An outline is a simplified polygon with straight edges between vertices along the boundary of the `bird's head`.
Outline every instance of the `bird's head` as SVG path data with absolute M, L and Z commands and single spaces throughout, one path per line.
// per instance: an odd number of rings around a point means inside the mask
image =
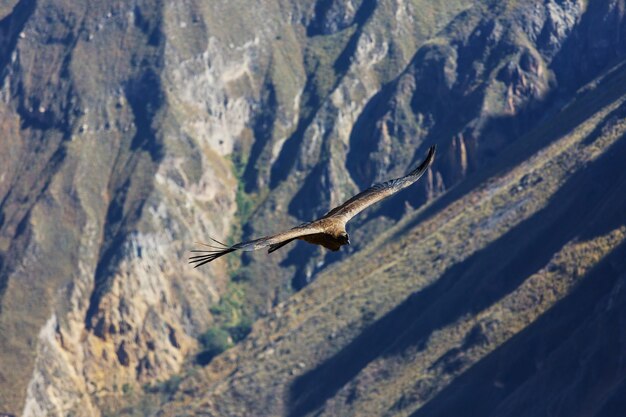
M 350 245 L 350 241 L 349 236 L 346 232 L 342 232 L 339 236 L 339 241 L 340 241 L 342 245 Z

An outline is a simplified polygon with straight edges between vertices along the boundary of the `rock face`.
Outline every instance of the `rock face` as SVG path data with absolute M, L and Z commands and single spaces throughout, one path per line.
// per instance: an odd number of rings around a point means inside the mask
M 171 415 L 205 412 L 211 415 L 453 415 L 471 408 L 478 415 L 609 415 L 623 406 L 624 296 L 625 181 L 620 162 L 625 154 L 625 1 L 355 0 L 184 1 L 77 2 L 13 0 L 0 5 L 0 412 L 27 416 L 60 415 L 94 416 L 129 412 Z M 337 255 L 299 244 L 270 256 L 255 253 L 195 270 L 185 264 L 192 242 L 211 236 L 233 240 L 261 235 L 311 219 L 371 183 L 406 173 L 434 142 L 440 147 L 437 160 L 424 181 L 367 212 L 350 224 L 355 246 Z M 246 340 L 201 368 L 194 364 L 198 336 L 224 319 L 221 305 L 237 305 L 259 320 Z M 233 287 L 243 295 L 230 303 Z

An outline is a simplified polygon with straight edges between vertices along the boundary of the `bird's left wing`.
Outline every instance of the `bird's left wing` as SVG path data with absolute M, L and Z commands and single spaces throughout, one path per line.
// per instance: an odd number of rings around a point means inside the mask
M 214 239 L 210 238 L 214 243 L 210 244 L 201 243 L 201 245 L 210 248 L 205 250 L 192 250 L 191 252 L 200 254 L 189 258 L 189 262 L 196 268 L 227 254 L 238 250 L 245 251 L 253 251 L 295 239 L 299 237 L 323 232 L 323 228 L 315 221 L 310 223 L 306 223 L 283 232 L 274 235 L 262 237 L 254 240 L 241 242 L 231 246 L 226 245 Z
M 324 216 L 325 218 L 332 217 L 341 217 L 344 222 L 348 221 L 357 214 L 368 207 L 382 200 L 407 187 L 415 182 L 423 175 L 433 162 L 435 156 L 436 146 L 431 146 L 425 160 L 414 170 L 403 177 L 387 181 L 387 182 L 376 184 L 362 192 L 356 195 L 341 205 L 333 209 Z

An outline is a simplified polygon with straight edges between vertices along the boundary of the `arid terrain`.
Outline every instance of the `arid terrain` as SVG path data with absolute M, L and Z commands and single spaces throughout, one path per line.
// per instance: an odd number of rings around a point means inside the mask
M 470 416 L 623 416 L 626 410 L 626 154 L 626 0 L 255 0 L 116 1 L 2 0 L 0 6 L 0 412 L 19 416 Z M 263 251 L 227 256 L 196 270 L 187 264 L 190 249 L 210 236 L 233 244 L 312 220 L 373 183 L 403 175 L 417 165 L 432 144 L 439 146 L 436 162 L 420 182 L 367 211 L 348 224 L 352 245 L 334 253 L 300 242 L 269 255 Z

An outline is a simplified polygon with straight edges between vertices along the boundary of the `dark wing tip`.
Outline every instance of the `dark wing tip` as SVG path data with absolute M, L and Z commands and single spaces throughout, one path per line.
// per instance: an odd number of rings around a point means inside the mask
M 424 163 L 427 166 L 429 166 L 432 162 L 434 159 L 436 152 L 436 145 L 432 145 L 429 149 L 428 154 Z
M 199 253 L 202 255 L 194 255 L 189 258 L 189 264 L 195 264 L 193 268 L 197 268 L 218 258 L 236 250 L 236 248 L 228 247 L 222 243 L 211 238 L 209 238 L 213 241 L 221 245 L 225 246 L 222 248 L 211 245 L 197 242 L 199 244 L 211 248 L 211 250 L 191 250 L 192 253 Z
M 421 177 L 424 173 L 430 166 L 433 162 L 435 157 L 436 151 L 436 145 L 433 145 L 429 148 L 427 156 L 423 162 L 414 170 L 407 175 L 408 177 L 417 178 Z

